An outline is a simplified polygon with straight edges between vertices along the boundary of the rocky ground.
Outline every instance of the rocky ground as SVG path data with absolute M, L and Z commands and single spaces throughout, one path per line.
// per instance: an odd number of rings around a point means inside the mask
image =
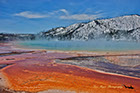
M 3 93 L 58 93 L 95 93 L 93 92 L 100 93 L 139 93 L 140 91 L 139 87 L 140 85 L 140 53 L 139 51 L 111 52 L 78 52 L 76 51 L 70 52 L 54 51 L 40 50 L 24 49 L 16 48 L 9 43 L 1 43 L 0 46 L 0 82 L 0 87 L 1 85 L 0 92 Z

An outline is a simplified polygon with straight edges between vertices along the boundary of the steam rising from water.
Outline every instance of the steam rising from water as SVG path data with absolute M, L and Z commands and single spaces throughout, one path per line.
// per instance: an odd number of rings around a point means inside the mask
M 82 51 L 80 50 L 84 51 L 82 50 L 91 51 L 115 51 L 130 50 L 140 50 L 140 43 L 127 41 L 113 41 L 99 40 L 83 41 L 58 41 L 52 40 L 54 41 L 40 40 L 35 40 L 33 41 L 23 41 L 19 42 L 19 44 L 29 48 L 47 49 L 52 50 L 77 50 Z

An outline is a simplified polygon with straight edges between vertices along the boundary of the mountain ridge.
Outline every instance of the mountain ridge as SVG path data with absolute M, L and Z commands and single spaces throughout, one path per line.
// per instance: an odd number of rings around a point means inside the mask
M 140 42 L 140 15 L 135 14 L 133 15 L 127 15 L 113 18 L 103 19 L 99 19 L 88 22 L 76 23 L 66 27 L 59 27 L 53 28 L 49 30 L 41 32 L 37 34 L 16 34 L 4 33 L 0 33 L 0 41 L 4 41 L 21 40 L 28 40 L 43 39 L 50 40 L 54 39 L 59 40 L 85 40 L 100 39 L 115 40 L 119 40 L 136 41 Z
M 69 26 L 65 27 L 60 27 L 54 28 L 44 32 L 41 32 L 39 33 L 40 37 L 44 37 L 46 39 L 50 39 L 67 40 L 86 40 L 102 38 L 108 39 L 119 40 L 132 40 L 139 41 L 140 39 L 140 16 L 136 14 L 134 15 L 129 15 L 118 17 L 106 19 L 102 19 L 94 20 L 90 22 L 84 23 L 79 23 L 73 24 Z

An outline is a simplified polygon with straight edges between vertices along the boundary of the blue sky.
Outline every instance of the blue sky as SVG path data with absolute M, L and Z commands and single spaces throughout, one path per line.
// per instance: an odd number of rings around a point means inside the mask
M 56 27 L 63 26 L 67 26 L 72 24 L 81 22 L 85 22 L 99 18 L 107 18 L 119 16 L 123 15 L 136 14 L 140 14 L 140 0 L 0 0 L 0 32 L 11 33 L 37 33 L 41 31 L 50 29 Z

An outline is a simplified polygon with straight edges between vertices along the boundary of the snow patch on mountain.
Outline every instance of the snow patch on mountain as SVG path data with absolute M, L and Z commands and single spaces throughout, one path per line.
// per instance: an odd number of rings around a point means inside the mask
M 113 18 L 108 19 L 94 20 L 90 22 L 86 23 L 79 23 L 71 25 L 67 27 L 60 27 L 54 28 L 48 31 L 42 32 L 41 31 L 40 36 L 45 38 L 48 39 L 52 39 L 67 40 L 86 40 L 102 38 L 106 39 L 119 40 L 131 40 L 140 41 L 140 16 L 138 15 L 127 15 L 129 16 L 124 16 Z

